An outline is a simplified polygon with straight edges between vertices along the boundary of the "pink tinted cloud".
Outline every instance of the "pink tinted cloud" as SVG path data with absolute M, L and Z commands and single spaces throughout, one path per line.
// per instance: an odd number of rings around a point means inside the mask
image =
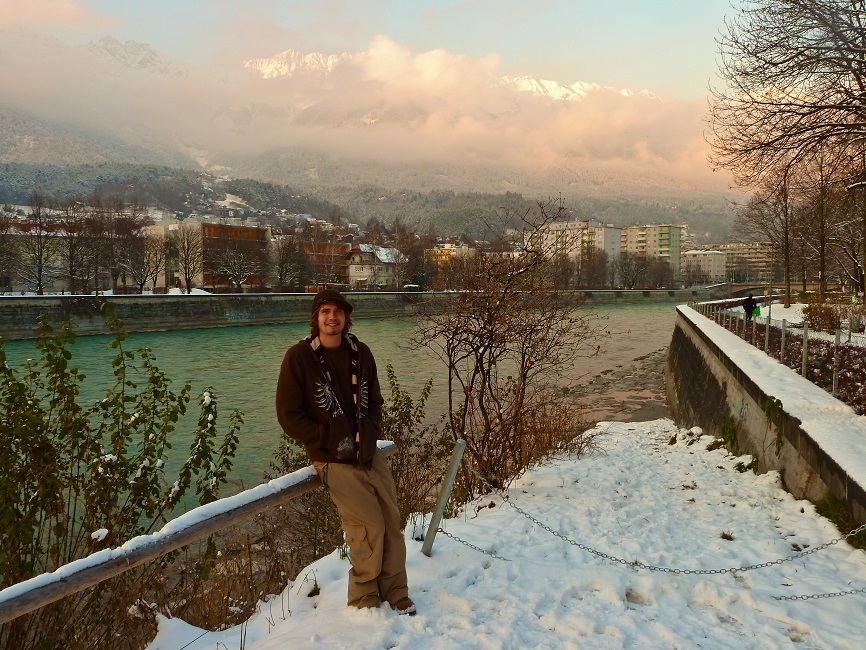
M 84 7 L 79 0 L 0 0 L 0 28 L 23 27 L 39 28 L 58 27 L 73 30 L 105 29 L 115 25 L 117 21 L 107 16 L 95 13 Z

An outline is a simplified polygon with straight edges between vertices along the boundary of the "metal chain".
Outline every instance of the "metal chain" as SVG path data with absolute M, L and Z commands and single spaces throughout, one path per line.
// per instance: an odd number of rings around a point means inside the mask
M 474 550 L 494 558 L 506 561 L 512 561 L 507 558 L 498 555 L 492 551 L 488 551 L 477 546 L 452 534 L 440 527 L 437 531 L 454 540 Z
M 630 561 L 597 550 L 573 540 L 548 526 L 515 504 L 508 493 L 492 485 L 486 478 L 482 476 L 470 465 L 465 463 L 469 470 L 490 489 L 501 497 L 512 508 L 544 530 L 572 545 L 600 558 L 626 566 L 679 575 L 696 575 L 735 574 L 770 567 L 801 558 L 827 548 L 866 530 L 866 523 L 839 538 L 818 546 L 801 551 L 786 557 L 762 563 L 740 567 L 713 569 L 683 569 L 650 565 L 638 560 Z M 839 592 L 827 595 L 823 594 L 801 597 L 779 597 L 783 599 L 799 599 L 818 598 L 861 593 L 866 593 L 865 589 L 848 592 Z
M 796 601 L 828 598 L 866 593 L 866 588 L 860 589 L 841 592 L 834 592 L 808 595 L 786 596 L 773 596 L 774 599 L 780 601 Z

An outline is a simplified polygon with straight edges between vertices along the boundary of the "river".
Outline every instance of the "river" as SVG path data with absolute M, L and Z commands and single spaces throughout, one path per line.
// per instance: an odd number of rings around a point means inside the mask
M 148 346 L 155 353 L 157 364 L 173 381 L 177 391 L 185 381 L 191 381 L 194 396 L 212 385 L 218 398 L 219 430 L 224 433 L 229 426 L 228 414 L 233 408 L 242 411 L 245 419 L 228 494 L 259 483 L 272 458 L 281 434 L 274 411 L 274 391 L 281 361 L 287 348 L 309 333 L 307 324 L 280 325 L 133 334 L 125 344 L 128 350 Z M 675 318 L 675 303 L 605 305 L 592 308 L 599 317 L 598 326 L 608 332 L 599 355 L 579 359 L 562 379 L 563 387 L 574 388 L 603 373 L 629 366 L 634 360 L 667 347 L 671 339 Z M 405 317 L 381 319 L 356 318 L 353 331 L 370 346 L 376 357 L 383 394 L 389 398 L 385 366 L 393 365 L 400 384 L 415 399 L 427 379 L 433 377 L 434 383 L 426 411 L 431 420 L 446 411 L 446 368 L 427 351 L 408 351 L 403 344 L 414 328 L 415 319 Z M 109 359 L 115 354 L 105 346 L 110 337 L 79 337 L 73 347 L 73 362 L 86 376 L 80 403 L 89 404 L 100 399 L 113 380 Z M 178 428 L 167 466 L 167 475 L 172 480 L 189 447 L 198 412 L 197 404 L 191 404 L 190 411 Z M 17 367 L 35 352 L 32 341 L 14 341 L 5 344 L 10 367 Z

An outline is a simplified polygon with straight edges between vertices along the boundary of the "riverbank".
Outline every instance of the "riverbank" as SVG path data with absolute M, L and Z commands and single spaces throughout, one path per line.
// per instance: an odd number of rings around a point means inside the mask
M 668 350 L 666 346 L 635 359 L 629 363 L 619 364 L 615 368 L 605 370 L 594 376 L 585 383 L 564 390 L 572 402 L 584 408 L 586 420 L 594 424 L 601 421 L 634 422 L 642 422 L 671 417 L 666 401 L 664 371 Z
M 69 320 L 75 323 L 78 334 L 83 336 L 107 334 L 103 310 L 106 303 L 113 305 L 115 317 L 123 320 L 128 332 L 150 332 L 221 328 L 241 326 L 303 323 L 308 322 L 313 293 L 299 294 L 205 294 L 152 296 L 142 295 L 91 296 L 0 296 L 0 333 L 6 341 L 31 339 L 40 315 L 47 313 L 55 324 Z M 576 301 L 595 307 L 699 302 L 729 296 L 729 284 L 698 290 L 626 290 L 572 291 L 567 293 Z M 415 315 L 421 302 L 452 294 L 424 292 L 360 292 L 346 294 L 355 306 L 355 314 L 361 318 L 377 318 Z

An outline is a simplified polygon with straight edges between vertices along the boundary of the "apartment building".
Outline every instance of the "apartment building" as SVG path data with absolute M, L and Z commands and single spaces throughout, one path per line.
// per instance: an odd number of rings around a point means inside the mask
M 620 248 L 622 252 L 629 252 L 648 257 L 656 257 L 668 262 L 673 272 L 675 280 L 680 280 L 680 263 L 683 226 L 668 224 L 650 224 L 646 225 L 632 226 L 622 229 Z
M 466 245 L 457 245 L 448 243 L 438 244 L 434 249 L 424 249 L 424 261 L 437 267 L 440 271 L 447 268 L 452 260 L 473 256 L 477 250 Z
M 681 272 L 682 280 L 687 284 L 691 284 L 715 282 L 724 282 L 727 276 L 727 269 L 726 265 L 727 257 L 726 252 L 711 250 L 700 250 L 694 249 L 683 252 L 681 256 Z
M 545 228 L 531 234 L 527 246 L 538 246 L 550 257 L 565 255 L 575 260 L 579 259 L 583 251 L 591 249 L 605 252 L 609 259 L 615 259 L 620 252 L 621 229 L 610 224 L 606 224 L 593 220 L 574 220 L 550 223 Z
M 707 248 L 726 253 L 726 280 L 733 282 L 757 282 L 761 283 L 766 282 L 770 279 L 773 255 L 771 242 L 761 241 L 743 241 L 739 242 L 726 242 L 707 245 Z

